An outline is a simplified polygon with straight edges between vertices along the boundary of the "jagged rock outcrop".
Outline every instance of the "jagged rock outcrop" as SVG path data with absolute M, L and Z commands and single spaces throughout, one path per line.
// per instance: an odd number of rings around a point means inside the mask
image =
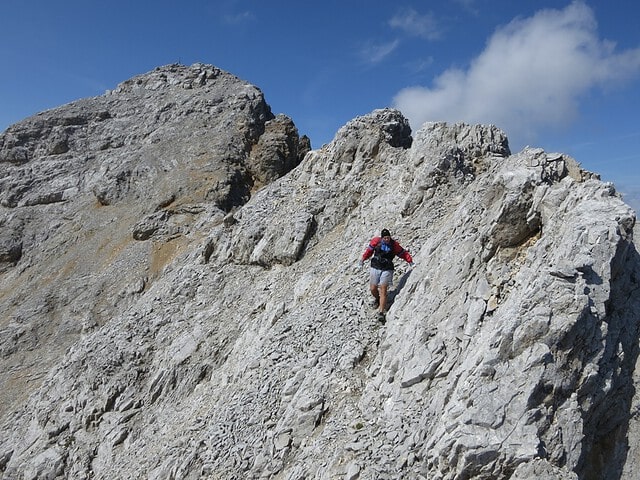
M 58 219 L 58 242 L 36 257 L 28 232 L 48 230 L 42 216 L 73 201 L 31 205 L 23 199 L 44 197 L 17 187 L 1 213 L 17 233 L 1 237 L 2 253 L 21 243 L 22 255 L 6 256 L 3 284 L 3 370 L 21 374 L 4 378 L 14 396 L 4 412 L 0 449 L 2 478 L 171 478 L 523 479 L 632 478 L 639 461 L 637 417 L 640 401 L 635 395 L 638 356 L 640 257 L 633 243 L 634 213 L 608 185 L 566 156 L 529 148 L 512 156 L 505 134 L 493 127 L 428 123 L 412 136 L 406 120 L 397 110 L 378 110 L 345 124 L 330 144 L 307 154 L 299 165 L 293 159 L 307 148 L 288 119 L 267 117 L 254 137 L 241 127 L 237 138 L 251 138 L 231 166 L 217 167 L 232 175 L 201 188 L 187 180 L 207 171 L 209 163 L 195 165 L 183 176 L 179 168 L 172 196 L 154 194 L 173 184 L 171 176 L 132 182 L 109 176 L 112 191 L 101 200 L 93 182 L 75 195 L 94 198 L 66 212 L 90 218 L 89 204 L 97 211 L 127 205 L 128 240 L 118 251 L 139 268 L 137 277 L 128 276 L 115 252 L 100 261 L 116 264 L 79 275 L 69 261 L 81 261 L 80 239 L 100 253 L 105 242 L 123 241 L 109 223 L 75 223 Z M 368 305 L 367 273 L 355 266 L 365 244 L 385 226 L 414 254 L 416 268 L 399 265 L 386 324 L 378 323 Z M 67 304 L 100 313 L 100 322 L 68 337 L 66 354 L 59 350 L 37 364 L 19 363 L 30 346 L 37 348 L 44 319 L 69 326 Z M 84 283 L 89 297 L 51 289 L 47 311 L 17 283 L 33 286 L 44 277 L 51 282 Z M 52 151 L 48 140 L 3 155 L 15 169 L 35 151 Z M 137 171 L 139 159 L 147 158 L 146 145 L 138 141 L 137 160 L 113 159 L 110 172 Z M 190 158 L 192 141 L 175 141 L 173 156 Z M 47 366 L 50 372 L 33 386 L 21 378 Z M 61 256 L 54 279 L 42 263 Z M 236 145 L 235 139 L 217 131 L 216 145 Z M 253 178 L 251 185 L 232 189 L 230 178 Z M 109 298 L 109 283 L 117 283 L 121 293 L 118 301 Z M 4 287 L 6 280 L 25 297 L 23 304 Z M 205 192 L 194 201 L 181 200 L 184 191 Z M 236 112 L 265 111 L 231 102 Z M 217 165 L 218 152 L 213 146 L 209 161 Z M 247 119 L 224 124 L 247 125 Z

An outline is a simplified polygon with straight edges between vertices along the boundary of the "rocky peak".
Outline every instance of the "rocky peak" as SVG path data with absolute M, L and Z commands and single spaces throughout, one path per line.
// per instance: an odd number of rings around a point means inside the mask
M 212 67 L 170 67 L 184 73 L 163 76 L 157 71 L 125 83 L 95 103 L 116 97 L 166 91 L 194 109 L 190 95 L 229 81 L 217 106 L 218 131 L 209 115 L 183 114 L 173 105 L 150 135 L 130 137 L 122 147 L 83 151 L 86 163 L 76 194 L 48 203 L 26 201 L 67 183 L 52 179 L 27 182 L 26 164 L 50 161 L 50 156 L 2 163 L 4 184 L 12 188 L 14 201 L 3 203 L 2 245 L 23 245 L 21 255 L 6 247 L 0 299 L 2 311 L 3 400 L 0 463 L 4 478 L 348 478 L 536 479 L 629 478 L 638 467 L 637 382 L 640 257 L 633 243 L 635 215 L 614 190 L 569 157 L 532 148 L 511 155 L 505 134 L 493 126 L 429 123 L 413 135 L 400 111 L 384 109 L 356 118 L 339 130 L 331 143 L 311 152 L 288 118 L 269 115 L 257 90 Z M 369 239 L 385 227 L 414 255 L 415 269 L 398 260 L 386 323 L 380 323 L 369 305 L 368 274 L 356 264 Z M 110 111 L 102 131 L 114 131 L 122 118 Z M 69 152 L 66 164 L 84 164 Z M 39 250 L 26 238 L 44 239 Z M 35 139 L 28 152 L 44 151 Z M 23 174 L 22 189 L 10 186 Z
M 0 135 L 0 299 L 3 337 L 1 349 L 8 366 L 0 376 L 26 387 L 0 393 L 1 413 L 17 407 L 61 354 L 80 337 L 97 328 L 149 286 L 167 263 L 195 236 L 205 235 L 196 225 L 202 222 L 220 222 L 228 212 L 246 202 L 254 189 L 296 167 L 310 147 L 308 139 L 300 139 L 294 123 L 284 115 L 274 116 L 258 88 L 214 67 L 200 64 L 192 66 L 169 65 L 124 82 L 104 95 L 68 104 L 42 113 L 14 125 Z

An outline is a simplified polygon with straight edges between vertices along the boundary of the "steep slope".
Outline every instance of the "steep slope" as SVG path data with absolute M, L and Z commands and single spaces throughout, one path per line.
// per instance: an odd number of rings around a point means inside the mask
M 12 126 L 0 136 L 0 349 L 3 367 L 0 371 L 0 416 L 21 404 L 70 345 L 129 307 L 158 277 L 163 267 L 206 232 L 197 228 L 198 222 L 218 222 L 232 209 L 247 201 L 252 191 L 296 166 L 309 148 L 308 140 L 300 139 L 291 119 L 272 114 L 259 89 L 217 68 L 205 65 L 184 66 L 170 65 L 128 80 L 104 96 L 78 101 L 38 115 Z
M 77 338 L 22 409 L 6 417 L 0 439 L 0 466 L 4 478 L 138 478 L 161 479 L 232 478 L 363 478 L 519 479 L 624 478 L 637 464 L 637 450 L 626 439 L 636 438 L 633 376 L 637 362 L 640 258 L 632 242 L 635 213 L 605 184 L 567 157 L 532 148 L 511 156 L 505 134 L 492 127 L 428 123 L 412 138 L 408 123 L 397 110 L 379 110 L 345 124 L 328 146 L 308 153 L 298 167 L 259 190 L 240 208 L 184 220 L 188 232 L 181 246 L 127 302 L 105 310 L 102 323 Z M 399 264 L 386 324 L 378 323 L 368 303 L 367 272 L 355 267 L 365 244 L 385 226 L 415 256 L 415 269 Z M 137 243 L 162 242 L 165 249 L 170 237 L 152 237 Z

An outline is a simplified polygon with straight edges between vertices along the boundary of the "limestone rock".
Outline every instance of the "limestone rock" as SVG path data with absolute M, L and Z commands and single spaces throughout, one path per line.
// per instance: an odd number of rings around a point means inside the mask
M 493 126 L 429 123 L 413 134 L 399 111 L 380 109 L 347 123 L 329 144 L 309 152 L 288 119 L 271 116 L 258 90 L 211 66 L 166 67 L 124 83 L 111 94 L 19 123 L 1 136 L 3 226 L 0 245 L 23 245 L 1 272 L 2 428 L 0 432 L 0 470 L 3 478 L 202 478 L 521 479 L 632 478 L 638 467 L 638 366 L 640 256 L 634 244 L 635 214 L 614 191 L 568 157 L 529 148 L 511 155 L 505 134 Z M 367 272 L 355 267 L 366 243 L 385 226 L 412 253 L 417 265 L 411 270 L 398 259 L 387 322 L 380 325 L 368 303 Z M 143 119 L 128 117 L 114 106 L 121 95 L 128 102 L 141 95 Z M 64 175 L 55 169 L 73 165 Z
M 0 273 L 1 348 L 6 368 L 1 369 L 0 380 L 17 386 L 0 391 L 0 411 L 2 415 L 15 408 L 40 384 L 44 375 L 72 344 L 125 309 L 157 279 L 161 271 L 192 241 L 205 235 L 204 226 L 221 221 L 226 213 L 249 199 L 255 178 L 277 161 L 268 155 L 256 156 L 263 134 L 274 129 L 270 124 L 285 125 L 276 135 L 270 134 L 268 142 L 274 152 L 287 151 L 286 161 L 271 173 L 270 181 L 294 167 L 307 150 L 296 150 L 302 144 L 292 121 L 283 115 L 274 116 L 258 88 L 212 66 L 199 64 L 191 66 L 169 65 L 126 81 L 103 96 L 85 99 L 39 114 L 14 125 L 0 135 Z M 140 278 L 148 279 L 140 290 Z
M 298 165 L 310 149 L 310 141 L 299 138 L 297 130 L 291 119 L 280 113 L 272 120 L 266 122 L 264 132 L 251 152 L 250 163 L 258 184 L 261 186 L 277 179 Z

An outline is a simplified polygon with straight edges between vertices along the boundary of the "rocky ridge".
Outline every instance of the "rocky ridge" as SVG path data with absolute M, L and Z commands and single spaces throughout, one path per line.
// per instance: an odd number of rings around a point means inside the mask
M 274 117 L 257 89 L 211 66 L 165 67 L 128 81 L 107 95 L 66 106 L 12 127 L 0 137 L 2 292 L 3 425 L 0 441 L 0 470 L 5 478 L 284 478 L 547 479 L 631 478 L 639 463 L 637 378 L 640 257 L 633 243 L 635 215 L 614 190 L 567 156 L 529 148 L 511 155 L 505 134 L 492 126 L 427 123 L 413 136 L 406 119 L 395 110 L 378 110 L 347 123 L 329 144 L 313 152 L 286 116 Z M 411 251 L 418 266 L 399 265 L 386 324 L 378 324 L 368 303 L 367 273 L 355 267 L 367 240 L 385 226 Z

